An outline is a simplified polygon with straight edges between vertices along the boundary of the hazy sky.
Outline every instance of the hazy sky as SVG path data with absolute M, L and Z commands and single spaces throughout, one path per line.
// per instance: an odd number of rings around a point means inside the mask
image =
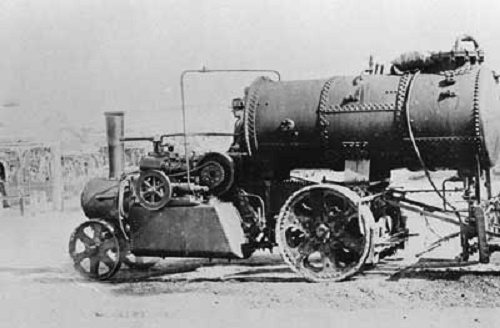
M 489 66 L 500 71 L 500 1 L 432 0 L 343 0 L 240 0 L 1 0 L 0 5 L 0 101 L 7 106 L 2 115 L 35 122 L 47 116 L 64 115 L 69 121 L 87 124 L 95 118 L 101 119 L 103 111 L 122 110 L 140 118 L 140 111 L 173 110 L 180 104 L 179 77 L 183 69 L 199 69 L 204 65 L 211 69 L 234 68 L 272 68 L 280 71 L 283 79 L 304 79 L 326 77 L 338 74 L 356 74 L 366 67 L 370 53 L 381 61 L 389 61 L 402 52 L 409 50 L 449 50 L 456 36 L 463 33 L 474 35 L 485 50 Z M 245 85 L 225 84 L 236 97 Z M 189 95 L 200 102 L 205 102 L 207 95 Z

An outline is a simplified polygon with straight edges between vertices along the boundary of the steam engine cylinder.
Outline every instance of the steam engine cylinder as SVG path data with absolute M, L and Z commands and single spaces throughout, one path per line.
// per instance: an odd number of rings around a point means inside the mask
M 370 177 L 386 176 L 391 168 L 422 169 L 414 148 L 415 143 L 427 167 L 431 169 L 454 169 L 472 172 L 479 162 L 484 169 L 495 165 L 500 151 L 500 95 L 497 81 L 492 71 L 483 67 L 431 74 L 336 76 L 329 79 L 304 81 L 278 82 L 259 77 L 248 89 L 244 118 L 245 146 L 250 154 L 276 168 L 328 168 L 342 171 L 345 160 L 362 158 L 370 160 Z

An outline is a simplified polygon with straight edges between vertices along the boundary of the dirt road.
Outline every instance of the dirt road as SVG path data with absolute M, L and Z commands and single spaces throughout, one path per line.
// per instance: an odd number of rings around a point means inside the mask
M 67 243 L 71 232 L 83 218 L 81 212 L 55 213 L 21 217 L 12 210 L 0 214 L 2 228 L 0 234 L 0 327 L 303 327 L 491 327 L 500 325 L 500 277 L 494 274 L 472 275 L 461 273 L 415 273 L 394 275 L 400 270 L 417 261 L 411 253 L 420 248 L 412 245 L 425 243 L 429 236 L 423 235 L 401 254 L 386 261 L 378 267 L 344 283 L 318 284 L 307 283 L 291 272 L 276 253 L 262 252 L 245 261 L 210 261 L 201 259 L 163 259 L 149 272 L 132 271 L 124 267 L 112 283 L 90 282 L 79 276 L 72 268 L 67 251 Z M 425 224 L 415 216 L 414 220 L 421 229 Z M 500 269 L 495 263 L 486 269 Z M 429 255 L 441 257 L 438 251 Z

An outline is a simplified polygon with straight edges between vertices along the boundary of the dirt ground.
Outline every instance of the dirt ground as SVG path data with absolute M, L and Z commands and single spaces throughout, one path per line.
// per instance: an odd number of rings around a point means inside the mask
M 328 327 L 491 327 L 500 325 L 500 259 L 496 254 L 491 265 L 479 265 L 447 272 L 404 270 L 407 266 L 419 262 L 415 255 L 437 237 L 432 235 L 450 228 L 431 223 L 434 232 L 428 233 L 429 224 L 419 215 L 409 215 L 410 229 L 421 234 L 411 239 L 406 249 L 383 262 L 377 267 L 342 283 L 308 283 L 290 271 L 277 253 L 259 252 L 247 260 L 237 261 L 194 259 L 163 259 L 149 272 L 132 271 L 124 266 L 112 282 L 94 282 L 85 280 L 73 270 L 67 251 L 67 245 L 71 232 L 85 218 L 79 210 L 61 213 L 29 214 L 21 217 L 16 209 L 0 211 L 0 221 L 3 227 L 0 232 L 0 307 L 2 315 L 0 327 L 300 327 L 305 326 Z M 454 239 L 440 249 L 425 255 L 426 258 L 451 258 L 458 254 L 458 240 Z

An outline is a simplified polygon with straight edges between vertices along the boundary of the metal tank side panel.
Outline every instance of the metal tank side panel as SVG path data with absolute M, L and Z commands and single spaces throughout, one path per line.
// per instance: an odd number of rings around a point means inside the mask
M 484 160 L 486 165 L 493 166 L 498 162 L 498 158 L 500 154 L 500 89 L 498 83 L 495 81 L 493 73 L 490 69 L 482 68 L 480 74 L 478 81 L 478 97 L 479 121 L 477 122 L 479 125 L 479 131 L 483 139 L 483 147 L 486 153 Z
M 134 254 L 146 256 L 204 257 L 237 258 L 243 258 L 241 247 L 246 241 L 240 222 L 241 218 L 233 204 L 218 202 L 213 203 L 189 207 L 171 207 L 167 206 L 157 211 L 151 211 L 139 206 L 132 207 L 129 217 L 131 225 L 131 247 Z
M 329 123 L 329 135 L 334 144 L 339 142 L 362 141 L 368 142 L 371 148 L 383 151 L 392 146 L 387 142 L 392 139 L 394 130 L 394 119 L 396 107 L 396 96 L 399 77 L 395 76 L 372 76 L 352 77 L 337 77 L 333 82 L 330 91 L 329 102 L 326 111 Z
M 474 92 L 477 70 L 463 70 L 455 74 L 451 79 L 446 77 L 446 72 L 439 74 L 420 74 L 415 77 L 410 96 L 408 109 L 410 117 L 410 124 L 416 143 L 426 167 L 432 170 L 444 168 L 451 169 L 471 169 L 474 165 L 474 155 L 476 151 L 474 132 L 472 124 Z M 422 169 L 407 131 L 404 140 L 408 160 L 405 166 L 411 169 Z M 404 119 L 406 125 L 406 117 Z
M 256 128 L 259 147 L 276 147 L 288 142 L 288 136 L 280 131 L 280 124 L 287 119 L 293 120 L 297 134 L 293 141 L 300 143 L 309 143 L 315 138 L 316 112 L 318 105 L 319 95 L 323 81 L 301 81 L 299 82 L 274 82 L 260 86 L 260 94 L 258 108 L 256 112 Z
M 409 108 L 413 132 L 416 138 L 443 137 L 464 137 L 473 135 L 470 124 L 472 112 L 475 80 L 475 73 L 473 72 L 456 77 L 456 82 L 452 84 L 446 84 L 444 76 L 435 74 L 421 74 L 416 77 L 413 83 L 412 92 L 410 96 Z

